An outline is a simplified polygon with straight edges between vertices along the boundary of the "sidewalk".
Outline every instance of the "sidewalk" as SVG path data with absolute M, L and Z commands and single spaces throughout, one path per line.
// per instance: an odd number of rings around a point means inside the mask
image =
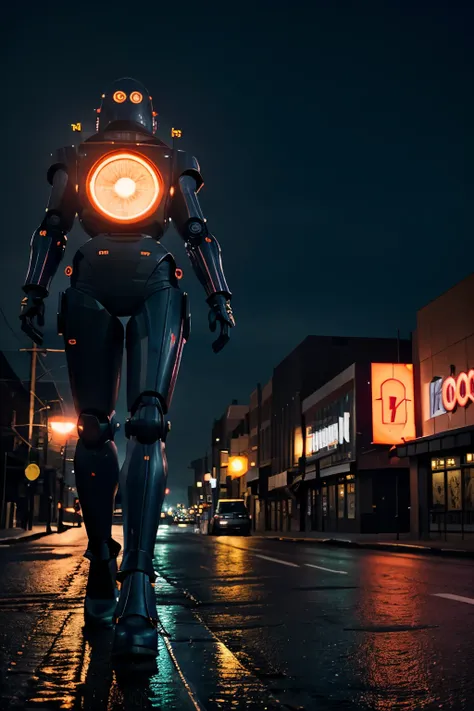
M 0 529 L 0 545 L 9 545 L 21 542 L 31 541 L 49 535 L 56 534 L 58 533 L 56 524 L 52 524 L 52 534 L 46 534 L 46 524 L 32 526 L 32 530 L 25 530 L 21 528 L 16 528 Z M 72 527 L 67 525 L 64 530 L 68 530 Z
M 349 548 L 353 548 L 424 554 L 469 558 L 474 559 L 474 535 L 466 534 L 464 541 L 459 534 L 448 534 L 448 540 L 441 539 L 419 540 L 411 538 L 411 534 L 400 534 L 400 538 L 397 542 L 395 534 L 340 534 L 328 532 L 325 536 L 324 532 L 267 532 L 253 532 L 252 537 L 286 542 L 312 544 Z

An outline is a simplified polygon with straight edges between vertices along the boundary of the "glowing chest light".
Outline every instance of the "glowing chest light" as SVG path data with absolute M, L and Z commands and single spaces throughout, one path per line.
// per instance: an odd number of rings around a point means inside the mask
M 161 176 L 155 166 L 139 155 L 122 151 L 102 157 L 93 167 L 88 174 L 86 182 L 87 193 L 92 206 L 103 216 L 118 223 L 131 223 L 143 220 L 155 211 L 161 199 L 163 192 Z

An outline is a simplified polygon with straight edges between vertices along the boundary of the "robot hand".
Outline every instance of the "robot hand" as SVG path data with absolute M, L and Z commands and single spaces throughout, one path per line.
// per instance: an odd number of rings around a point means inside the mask
M 43 333 L 33 324 L 36 317 L 38 326 L 42 328 L 45 322 L 44 315 L 44 301 L 45 295 L 44 290 L 32 288 L 22 300 L 20 317 L 22 330 L 38 345 L 42 345 L 43 341 Z
M 212 333 L 216 330 L 218 321 L 220 325 L 220 334 L 216 341 L 213 342 L 212 346 L 213 352 L 218 353 L 226 344 L 230 340 L 229 329 L 235 326 L 235 321 L 229 299 L 224 294 L 213 294 L 206 300 L 210 307 L 209 318 L 209 327 Z

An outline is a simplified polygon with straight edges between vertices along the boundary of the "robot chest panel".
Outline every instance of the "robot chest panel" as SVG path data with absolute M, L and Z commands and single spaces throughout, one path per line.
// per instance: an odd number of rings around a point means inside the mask
M 156 237 L 163 233 L 172 176 L 172 154 L 163 147 L 143 144 L 122 144 L 110 143 L 83 143 L 78 149 L 78 192 L 79 216 L 86 231 L 91 235 L 106 232 L 124 233 L 139 232 Z

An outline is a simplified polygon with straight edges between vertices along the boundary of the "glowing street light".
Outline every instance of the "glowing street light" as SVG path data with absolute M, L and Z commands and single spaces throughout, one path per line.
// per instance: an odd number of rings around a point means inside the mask
M 66 436 L 72 433 L 76 426 L 76 422 L 71 420 L 66 417 L 55 416 L 55 417 L 49 419 L 49 425 L 54 433 L 62 436 Z
M 199 481 L 196 483 L 196 487 L 198 488 L 202 488 L 202 484 L 203 485 L 201 481 Z
M 233 477 L 239 477 L 245 474 L 248 470 L 248 461 L 247 457 L 243 456 L 230 456 L 228 462 L 228 469 Z

